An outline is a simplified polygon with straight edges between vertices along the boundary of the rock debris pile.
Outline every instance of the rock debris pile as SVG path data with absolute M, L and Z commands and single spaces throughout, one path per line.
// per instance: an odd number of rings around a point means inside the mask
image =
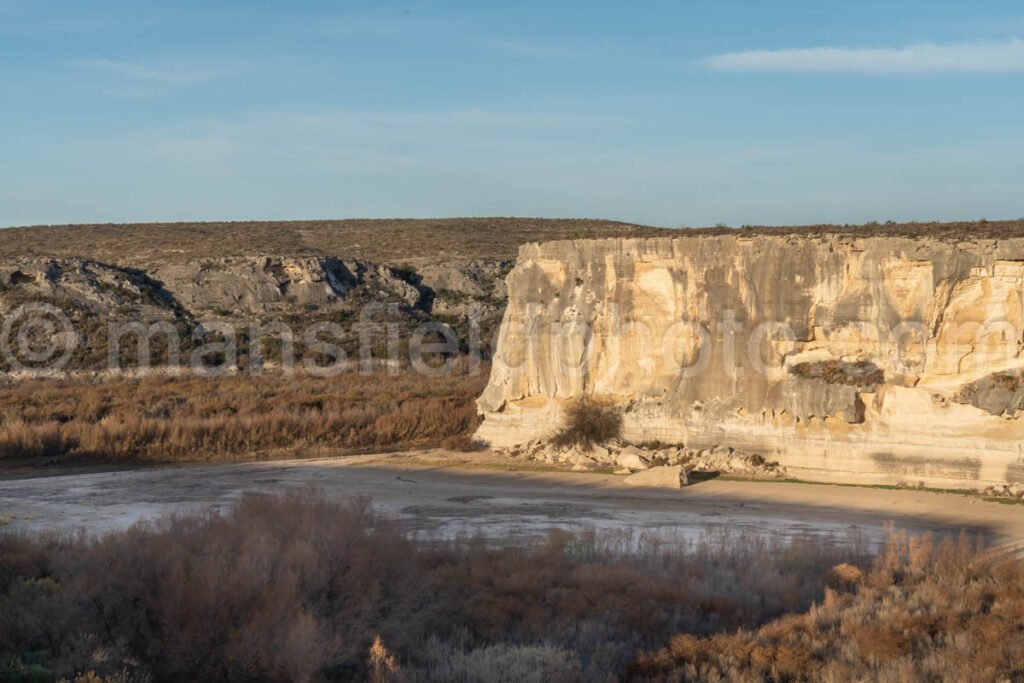
M 763 479 L 778 479 L 786 476 L 785 468 L 756 454 L 738 451 L 726 446 L 702 449 L 673 446 L 644 447 L 620 442 L 614 442 L 587 447 L 579 445 L 559 447 L 546 440 L 537 439 L 499 451 L 513 458 L 520 458 L 540 462 L 570 466 L 573 471 L 587 471 L 611 468 L 617 474 L 628 475 L 653 469 L 679 467 L 683 477 L 692 472 L 714 472 Z

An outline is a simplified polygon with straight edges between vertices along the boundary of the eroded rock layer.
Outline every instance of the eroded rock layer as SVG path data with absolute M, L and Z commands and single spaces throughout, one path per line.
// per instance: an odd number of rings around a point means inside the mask
M 624 438 L 637 442 L 654 440 L 700 448 L 722 445 L 758 452 L 782 463 L 794 477 L 816 480 L 969 487 L 1024 480 L 1021 356 L 1024 330 L 1024 239 L 954 241 L 922 238 L 776 235 L 566 241 L 524 245 L 508 281 L 509 296 L 488 387 L 478 403 L 485 418 L 478 437 L 500 447 L 540 438 L 558 428 L 565 405 L 587 397 L 611 401 L 622 407 Z

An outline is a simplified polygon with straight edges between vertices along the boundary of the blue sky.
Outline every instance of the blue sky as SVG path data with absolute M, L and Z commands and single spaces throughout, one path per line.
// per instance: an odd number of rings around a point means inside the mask
M 508 3 L 419 1 L 243 2 L 54 1 L 0 0 L 0 226 L 75 222 L 488 215 L 603 217 L 667 226 L 1024 217 L 1024 7 L 1018 2 L 766 2 L 642 0 Z

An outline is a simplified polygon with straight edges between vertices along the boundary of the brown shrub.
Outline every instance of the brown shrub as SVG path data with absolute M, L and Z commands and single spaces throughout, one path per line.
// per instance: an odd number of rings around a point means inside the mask
M 620 436 L 622 425 L 621 411 L 613 404 L 596 399 L 584 399 L 574 403 L 567 409 L 562 429 L 551 439 L 554 445 L 563 447 L 577 445 L 586 447 L 607 442 Z
M 678 634 L 672 638 L 669 648 L 670 653 L 675 659 L 692 662 L 700 661 L 705 655 L 704 650 L 704 641 L 690 634 Z
M 847 563 L 843 563 L 833 567 L 831 573 L 832 577 L 836 583 L 842 586 L 852 586 L 860 583 L 863 579 L 865 573 L 858 567 Z

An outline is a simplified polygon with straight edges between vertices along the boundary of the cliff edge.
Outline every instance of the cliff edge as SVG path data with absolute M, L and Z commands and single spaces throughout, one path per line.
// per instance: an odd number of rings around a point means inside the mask
M 565 406 L 582 399 L 601 399 L 621 408 L 624 438 L 633 442 L 656 441 L 702 448 L 724 445 L 777 459 L 794 476 L 807 480 L 973 488 L 1024 480 L 1024 357 L 1024 237 L 999 238 L 766 234 L 697 234 L 672 237 L 558 241 L 524 245 L 508 278 L 508 303 L 498 336 L 490 381 L 478 404 L 485 419 L 477 436 L 495 446 L 508 446 L 551 434 L 560 424 Z

